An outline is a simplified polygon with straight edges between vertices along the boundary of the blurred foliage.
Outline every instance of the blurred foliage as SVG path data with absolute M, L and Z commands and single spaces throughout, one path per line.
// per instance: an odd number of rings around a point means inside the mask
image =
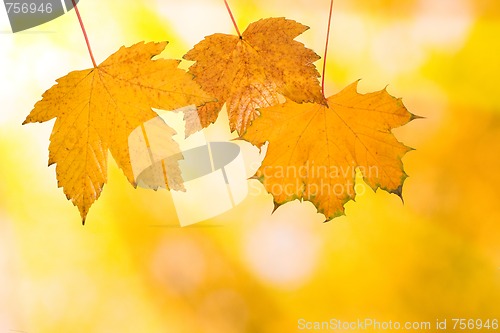
M 442 53 L 433 55 L 433 59 L 425 70 L 427 75 L 432 79 L 446 87 L 451 99 L 455 102 L 473 108 L 484 108 L 493 109 L 498 113 L 500 110 L 500 95 L 495 81 L 498 80 L 494 73 L 500 73 L 500 62 L 497 55 L 500 54 L 500 44 L 497 40 L 497 37 L 500 32 L 500 21 L 485 19 L 475 23 L 470 32 L 465 47 L 455 53 L 450 54 Z

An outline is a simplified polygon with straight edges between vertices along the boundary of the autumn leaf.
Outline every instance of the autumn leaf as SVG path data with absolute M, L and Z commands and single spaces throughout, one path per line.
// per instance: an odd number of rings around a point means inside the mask
M 199 118 L 203 128 L 214 122 L 225 102 L 228 111 L 231 131 L 237 130 L 239 134 L 243 134 L 249 125 L 259 114 L 257 108 L 272 106 L 279 103 L 278 96 L 283 95 L 297 103 L 308 102 L 325 103 L 318 80 L 319 74 L 313 64 L 320 57 L 312 51 L 293 39 L 310 28 L 296 22 L 283 18 L 267 18 L 250 24 L 241 37 L 227 34 L 215 34 L 207 37 L 186 54 L 183 58 L 196 62 L 189 69 L 203 89 L 218 99 L 216 103 L 208 103 L 199 109 Z M 186 119 L 188 134 L 198 130 L 196 120 Z
M 355 197 L 354 185 L 356 169 L 361 172 L 367 184 L 373 189 L 381 188 L 389 192 L 401 196 L 402 186 L 406 176 L 401 159 L 410 149 L 398 141 L 391 132 L 392 129 L 403 125 L 415 118 L 405 107 L 401 100 L 393 97 L 385 90 L 365 95 L 357 93 L 357 81 L 337 94 L 327 99 L 328 106 L 311 103 L 298 104 L 288 100 L 283 104 L 261 109 L 262 116 L 255 120 L 243 137 L 252 143 L 259 146 L 268 141 L 269 145 L 266 157 L 256 176 L 260 179 L 268 192 L 272 194 L 277 205 L 296 199 L 311 201 L 328 220 L 344 213 L 344 204 Z
M 66 196 L 77 206 L 84 221 L 92 204 L 97 200 L 107 179 L 107 156 L 109 151 L 130 182 L 135 185 L 129 154 L 128 139 L 130 133 L 145 122 L 158 116 L 151 108 L 170 110 L 192 104 L 200 105 L 212 99 L 193 81 L 191 75 L 178 68 L 179 61 L 163 59 L 151 60 L 165 49 L 167 42 L 160 43 L 139 43 L 129 47 L 122 47 L 96 68 L 71 72 L 66 76 L 57 80 L 57 84 L 44 93 L 42 100 L 38 102 L 24 123 L 43 122 L 57 118 L 50 138 L 49 155 L 49 165 L 56 163 L 56 171 L 59 187 L 63 187 Z M 174 133 L 164 124 L 166 133 Z M 170 137 L 171 145 L 176 144 Z

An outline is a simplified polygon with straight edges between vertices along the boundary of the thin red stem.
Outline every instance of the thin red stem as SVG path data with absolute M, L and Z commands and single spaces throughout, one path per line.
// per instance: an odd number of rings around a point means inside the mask
M 325 80 L 325 76 L 327 60 L 327 55 L 329 43 L 330 30 L 332 17 L 333 5 L 333 0 L 331 0 L 329 16 L 327 32 L 326 43 L 324 56 L 323 63 L 322 83 L 322 91 L 323 95 L 325 94 L 324 89 L 325 83 L 324 85 Z
M 85 39 L 90 56 L 93 64 L 94 68 L 97 68 L 97 65 L 94 58 L 93 54 L 88 38 L 82 19 L 80 14 L 75 0 L 72 0 L 73 6 L 77 15 L 83 34 Z
M 239 37 L 241 38 L 242 36 L 238 27 L 235 20 L 231 10 L 227 2 L 227 0 L 224 0 L 225 5 L 228 11 L 234 26 Z

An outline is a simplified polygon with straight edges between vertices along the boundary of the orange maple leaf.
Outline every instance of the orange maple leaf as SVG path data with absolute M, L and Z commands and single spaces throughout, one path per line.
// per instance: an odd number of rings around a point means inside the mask
M 381 188 L 387 191 L 401 196 L 402 186 L 406 176 L 401 159 L 411 149 L 399 142 L 391 132 L 392 129 L 403 125 L 416 118 L 406 109 L 401 100 L 393 97 L 385 90 L 365 95 L 357 93 L 357 81 L 337 94 L 328 98 L 326 106 L 313 103 L 298 104 L 288 100 L 283 104 L 261 109 L 262 116 L 255 120 L 242 137 L 258 146 L 262 145 L 265 141 L 269 142 L 267 154 L 256 176 L 264 185 L 267 191 L 272 193 L 276 206 L 295 199 L 311 201 L 328 220 L 344 213 L 344 204 L 355 197 L 354 185 L 356 168 L 361 172 L 367 184 L 373 189 Z
M 63 187 L 65 195 L 77 206 L 84 221 L 92 204 L 97 200 L 107 179 L 107 155 L 109 150 L 117 163 L 131 183 L 135 185 L 129 154 L 128 137 L 132 131 L 157 115 L 151 108 L 170 110 L 192 104 L 200 105 L 213 99 L 200 89 L 199 85 L 194 82 L 191 75 L 178 68 L 179 61 L 163 59 L 151 60 L 165 49 L 167 42 L 160 43 L 139 43 L 129 47 L 123 47 L 95 68 L 72 72 L 56 81 L 59 82 L 44 93 L 41 101 L 37 102 L 34 108 L 23 124 L 37 122 L 44 122 L 57 117 L 50 139 L 49 154 L 49 165 L 56 163 L 56 171 L 59 187 Z M 175 132 L 164 123 L 165 133 L 168 133 L 174 150 L 178 148 L 171 137 Z
M 241 37 L 227 34 L 216 34 L 206 37 L 184 56 L 185 60 L 197 61 L 189 69 L 203 89 L 219 100 L 205 105 L 198 110 L 202 127 L 206 127 L 211 123 L 215 122 L 222 107 L 225 102 L 228 111 L 231 131 L 237 130 L 239 134 L 243 133 L 253 120 L 259 116 L 257 108 L 279 104 L 278 93 L 298 103 L 307 102 L 325 103 L 318 80 L 319 75 L 313 63 L 321 57 L 293 39 L 310 28 L 297 22 L 283 18 L 267 18 L 250 24 Z M 198 130 L 195 122 L 186 118 L 188 135 Z

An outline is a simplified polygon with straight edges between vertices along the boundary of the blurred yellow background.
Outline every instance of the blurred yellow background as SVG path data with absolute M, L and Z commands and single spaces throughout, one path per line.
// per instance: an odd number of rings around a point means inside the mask
M 298 332 L 300 321 L 359 320 L 435 322 L 453 318 L 500 318 L 500 175 L 500 92 L 497 84 L 500 77 L 500 3 L 495 0 L 335 0 L 325 91 L 329 96 L 361 77 L 361 92 L 378 90 L 389 84 L 389 93 L 402 98 L 410 112 L 426 117 L 394 131 L 399 140 L 416 149 L 403 159 L 409 177 L 404 185 L 404 206 L 397 196 L 364 187 L 363 194 L 347 205 L 346 215 L 326 224 L 310 203 L 290 202 L 272 214 L 272 198 L 265 193 L 249 196 L 239 207 L 203 224 L 179 229 L 170 193 L 133 189 L 113 161 L 103 195 L 92 208 L 83 228 L 77 211 L 57 187 L 54 167 L 46 168 L 51 123 L 20 126 L 42 93 L 70 71 L 92 66 L 75 13 L 70 14 L 28 31 L 12 35 L 5 11 L 0 10 L 0 277 L 0 332 L 154 332 Z M 142 41 L 169 40 L 164 56 L 178 59 L 207 34 L 235 32 L 222 0 L 160 0 L 112 1 L 82 0 L 79 6 L 98 63 L 122 46 Z M 329 1 L 323 0 L 229 1 L 241 30 L 260 18 L 285 16 L 312 27 L 298 39 L 322 56 L 324 48 Z M 224 129 L 222 116 L 213 133 Z

